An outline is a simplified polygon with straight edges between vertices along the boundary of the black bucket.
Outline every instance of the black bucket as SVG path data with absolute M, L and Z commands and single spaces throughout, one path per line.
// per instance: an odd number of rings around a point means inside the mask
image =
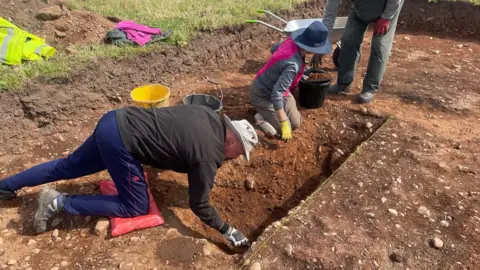
M 331 78 L 327 80 L 317 81 L 308 81 L 302 78 L 299 83 L 299 102 L 301 106 L 305 108 L 312 109 L 319 108 L 323 106 L 325 99 L 328 93 L 328 88 L 332 82 L 333 77 L 329 77 Z M 304 76 L 309 76 L 314 73 L 328 73 L 324 70 L 320 69 L 310 69 L 304 72 Z
M 199 105 L 206 106 L 210 108 L 214 111 L 218 113 L 220 112 L 223 107 L 223 102 L 214 96 L 206 94 L 191 94 L 186 96 L 183 99 L 183 103 L 189 105 Z

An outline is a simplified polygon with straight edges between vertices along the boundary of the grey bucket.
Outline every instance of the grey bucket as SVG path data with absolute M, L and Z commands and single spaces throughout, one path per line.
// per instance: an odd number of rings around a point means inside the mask
M 206 106 L 210 108 L 214 111 L 218 113 L 220 112 L 223 107 L 223 102 L 219 99 L 212 95 L 204 94 L 189 94 L 183 98 L 183 103 L 189 105 L 201 105 Z

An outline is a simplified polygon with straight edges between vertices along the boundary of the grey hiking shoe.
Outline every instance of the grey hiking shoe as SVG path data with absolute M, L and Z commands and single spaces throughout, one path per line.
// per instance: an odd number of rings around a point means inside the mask
M 47 222 L 54 214 L 58 213 L 63 209 L 64 205 L 64 200 L 63 195 L 52 188 L 45 186 L 40 192 L 38 200 L 38 207 L 34 219 L 34 226 L 37 233 L 41 233 L 46 231 Z
M 372 102 L 372 101 L 374 97 L 374 93 L 372 92 L 364 92 L 360 94 L 358 98 L 358 102 L 361 103 L 368 103 Z
M 329 86 L 328 90 L 328 94 L 345 94 L 350 92 L 351 90 L 351 84 L 345 84 L 347 85 L 337 83 L 337 84 L 330 86 Z

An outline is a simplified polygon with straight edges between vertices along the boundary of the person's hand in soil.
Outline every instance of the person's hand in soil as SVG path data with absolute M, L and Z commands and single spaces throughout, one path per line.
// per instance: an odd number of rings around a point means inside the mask
M 390 22 L 390 20 L 381 18 L 380 18 L 378 19 L 377 19 L 374 32 L 374 35 L 385 35 L 388 30 Z
M 246 248 L 250 247 L 250 244 L 248 240 L 244 235 L 244 234 L 237 230 L 233 227 L 226 223 L 224 223 L 224 224 L 220 230 L 221 233 L 230 241 L 233 246 L 238 248 L 242 248 L 246 247 Z
M 293 138 L 292 133 L 292 131 L 289 122 L 286 120 L 280 122 L 281 130 L 282 134 L 281 135 L 282 140 L 287 141 L 291 140 Z

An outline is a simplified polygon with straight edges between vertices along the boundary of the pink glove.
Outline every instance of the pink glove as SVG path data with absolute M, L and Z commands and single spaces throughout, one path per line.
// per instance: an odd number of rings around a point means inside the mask
M 384 19 L 380 17 L 381 18 L 377 19 L 374 32 L 374 35 L 383 35 L 387 33 L 389 27 L 390 21 L 391 20 Z

